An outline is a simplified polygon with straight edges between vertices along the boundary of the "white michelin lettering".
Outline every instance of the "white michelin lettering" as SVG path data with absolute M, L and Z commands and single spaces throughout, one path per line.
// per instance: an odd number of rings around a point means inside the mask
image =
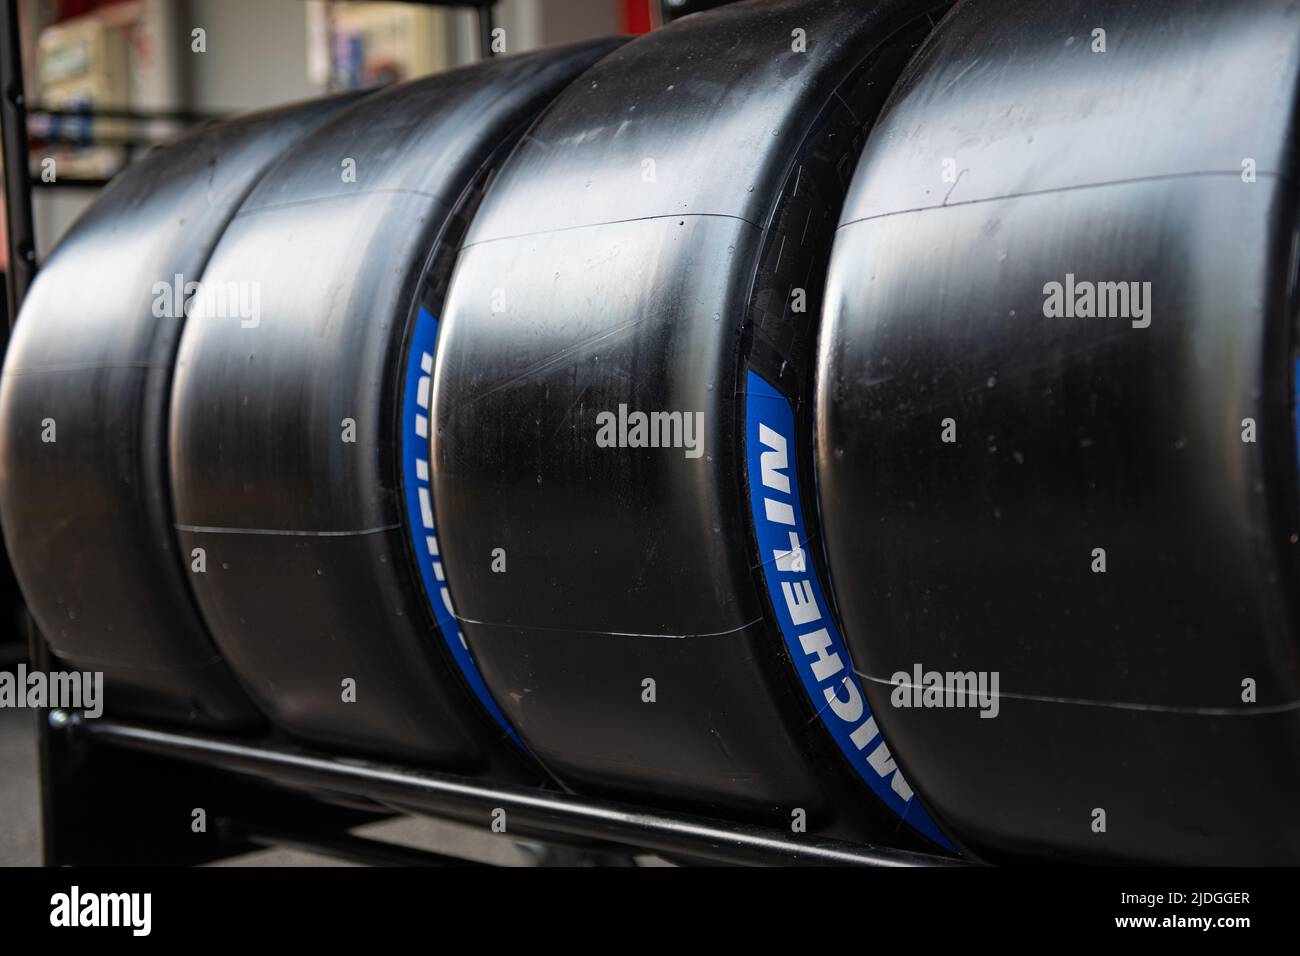
M 843 670 L 842 661 L 836 652 L 827 653 L 831 640 L 829 633 L 824 627 L 816 631 L 800 636 L 800 642 L 805 654 L 817 656 L 810 666 L 814 676 L 821 683 Z
M 833 684 L 828 686 L 824 689 L 824 695 L 833 713 L 846 723 L 855 723 L 862 718 L 864 711 L 863 699 L 855 681 L 846 676 L 838 686 L 847 692 L 847 699 L 842 699 L 839 695 L 837 686 Z
M 793 509 L 789 503 L 776 501 L 770 498 L 765 498 L 764 502 L 766 515 L 769 521 L 783 525 L 794 526 L 796 521 Z
M 878 777 L 889 782 L 891 790 L 904 801 L 910 801 L 913 794 L 880 734 L 874 718 L 868 714 L 864 697 L 852 673 L 845 674 L 836 683 L 828 683 L 845 670 L 844 661 L 834 648 L 833 637 L 826 626 L 797 636 L 808 666 L 821 691 L 832 717 L 848 725 L 858 724 L 848 737 L 857 751 L 866 753 L 867 764 Z M 760 421 L 758 431 L 760 443 L 768 450 L 760 452 L 760 478 L 762 486 L 793 499 L 794 491 L 789 473 L 788 439 L 780 431 Z M 780 582 L 785 606 L 794 627 L 801 627 L 821 620 L 823 616 L 812 579 L 806 576 L 796 580 Z M 767 573 L 808 573 L 798 530 L 790 530 L 789 534 L 790 551 L 773 549 L 775 570 Z M 796 529 L 800 526 L 793 501 L 764 496 L 764 514 L 768 522 Z
M 791 489 L 789 477 L 783 473 L 787 466 L 788 457 L 785 437 L 765 424 L 760 423 L 759 430 L 760 442 L 771 450 L 760 453 L 761 480 L 764 486 L 789 495 Z
M 418 489 L 418 495 L 421 512 L 421 517 L 423 525 L 427 528 L 433 528 L 433 521 L 431 503 L 428 488 L 423 486 Z
M 892 773 L 891 787 L 897 794 L 905 800 L 910 800 L 913 792 L 898 770 L 887 745 L 882 741 L 868 757 L 868 762 L 881 778 L 889 777 Z
M 789 532 L 790 549 L 786 551 L 774 549 L 773 556 L 778 570 L 789 573 L 801 573 L 806 571 L 804 553 L 800 545 L 799 537 L 794 531 Z
M 787 610 L 794 625 L 799 626 L 810 623 L 822 617 L 812 590 L 811 582 L 807 580 L 798 582 L 782 582 L 781 586 L 785 597 Z

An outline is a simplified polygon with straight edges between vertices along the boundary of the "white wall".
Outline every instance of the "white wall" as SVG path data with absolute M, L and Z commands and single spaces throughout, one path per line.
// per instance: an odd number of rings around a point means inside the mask
M 186 9 L 180 16 L 185 35 L 198 26 L 206 30 L 207 53 L 188 53 L 191 106 L 206 112 L 240 112 L 320 95 L 324 91 L 308 80 L 306 13 L 304 2 L 294 0 L 179 0 Z

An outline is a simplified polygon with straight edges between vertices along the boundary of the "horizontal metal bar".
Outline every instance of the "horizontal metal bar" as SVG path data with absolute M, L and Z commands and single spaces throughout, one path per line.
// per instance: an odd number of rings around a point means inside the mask
M 102 719 L 85 720 L 60 712 L 51 712 L 51 727 L 66 729 L 80 739 L 175 758 L 252 775 L 284 785 L 323 790 L 368 799 L 431 816 L 453 815 L 463 819 L 468 812 L 487 812 L 497 808 L 505 810 L 509 825 L 536 831 L 616 843 L 632 848 L 722 863 L 895 866 L 961 865 L 947 858 L 833 840 L 787 834 L 781 831 L 548 791 L 491 783 L 418 769 L 339 758 L 264 745 L 253 745 L 216 737 L 160 730 Z
M 32 177 L 30 181 L 32 187 L 46 189 L 101 189 L 107 186 L 111 179 L 104 177 L 61 177 L 51 181 L 46 181 L 39 177 Z
M 152 137 L 112 134 L 94 134 L 86 135 L 76 131 L 59 130 L 47 132 L 32 132 L 28 140 L 31 147 L 38 150 L 46 146 L 70 145 L 83 148 L 98 147 L 116 147 L 137 148 L 163 145 L 176 135 L 170 132 L 164 136 Z
M 88 120 L 122 120 L 141 123 L 160 122 L 196 124 L 225 118 L 228 114 L 203 112 L 181 109 L 139 109 L 93 106 L 78 108 L 55 107 L 50 105 L 34 104 L 28 108 L 29 119 L 36 116 L 47 116 Z

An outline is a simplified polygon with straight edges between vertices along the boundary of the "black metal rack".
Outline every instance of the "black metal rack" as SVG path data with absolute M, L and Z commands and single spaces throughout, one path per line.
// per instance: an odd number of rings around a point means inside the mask
M 198 863 L 268 846 L 288 846 L 367 863 L 465 865 L 465 861 L 363 838 L 348 832 L 354 826 L 404 812 L 457 820 L 489 819 L 493 809 L 505 809 L 529 840 L 560 848 L 547 858 L 553 862 L 626 862 L 633 851 L 650 851 L 683 860 L 733 864 L 842 864 L 884 866 L 951 865 L 953 860 L 892 849 L 841 842 L 546 790 L 507 786 L 413 768 L 317 754 L 274 741 L 247 742 L 101 719 L 85 720 L 64 711 L 37 710 L 44 862 L 48 865 Z M 10 269 L 7 292 L 11 326 L 37 271 L 18 0 L 0 0 L 0 132 L 2 136 Z M 412 2 L 476 9 L 483 56 L 491 55 L 494 0 L 408 0 Z M 178 799 L 200 793 L 214 825 L 198 838 L 174 817 Z M 28 648 L 33 668 L 49 672 L 52 659 L 46 644 L 28 617 Z

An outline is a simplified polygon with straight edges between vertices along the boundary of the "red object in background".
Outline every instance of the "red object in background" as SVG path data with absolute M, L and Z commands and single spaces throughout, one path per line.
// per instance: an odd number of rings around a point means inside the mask
M 56 4 L 57 11 L 56 22 L 58 22 L 88 13 L 100 8 L 123 2 L 123 0 L 59 0 Z
M 623 0 L 622 9 L 622 24 L 623 32 L 627 34 L 640 34 L 650 32 L 653 26 L 651 7 L 655 0 Z

